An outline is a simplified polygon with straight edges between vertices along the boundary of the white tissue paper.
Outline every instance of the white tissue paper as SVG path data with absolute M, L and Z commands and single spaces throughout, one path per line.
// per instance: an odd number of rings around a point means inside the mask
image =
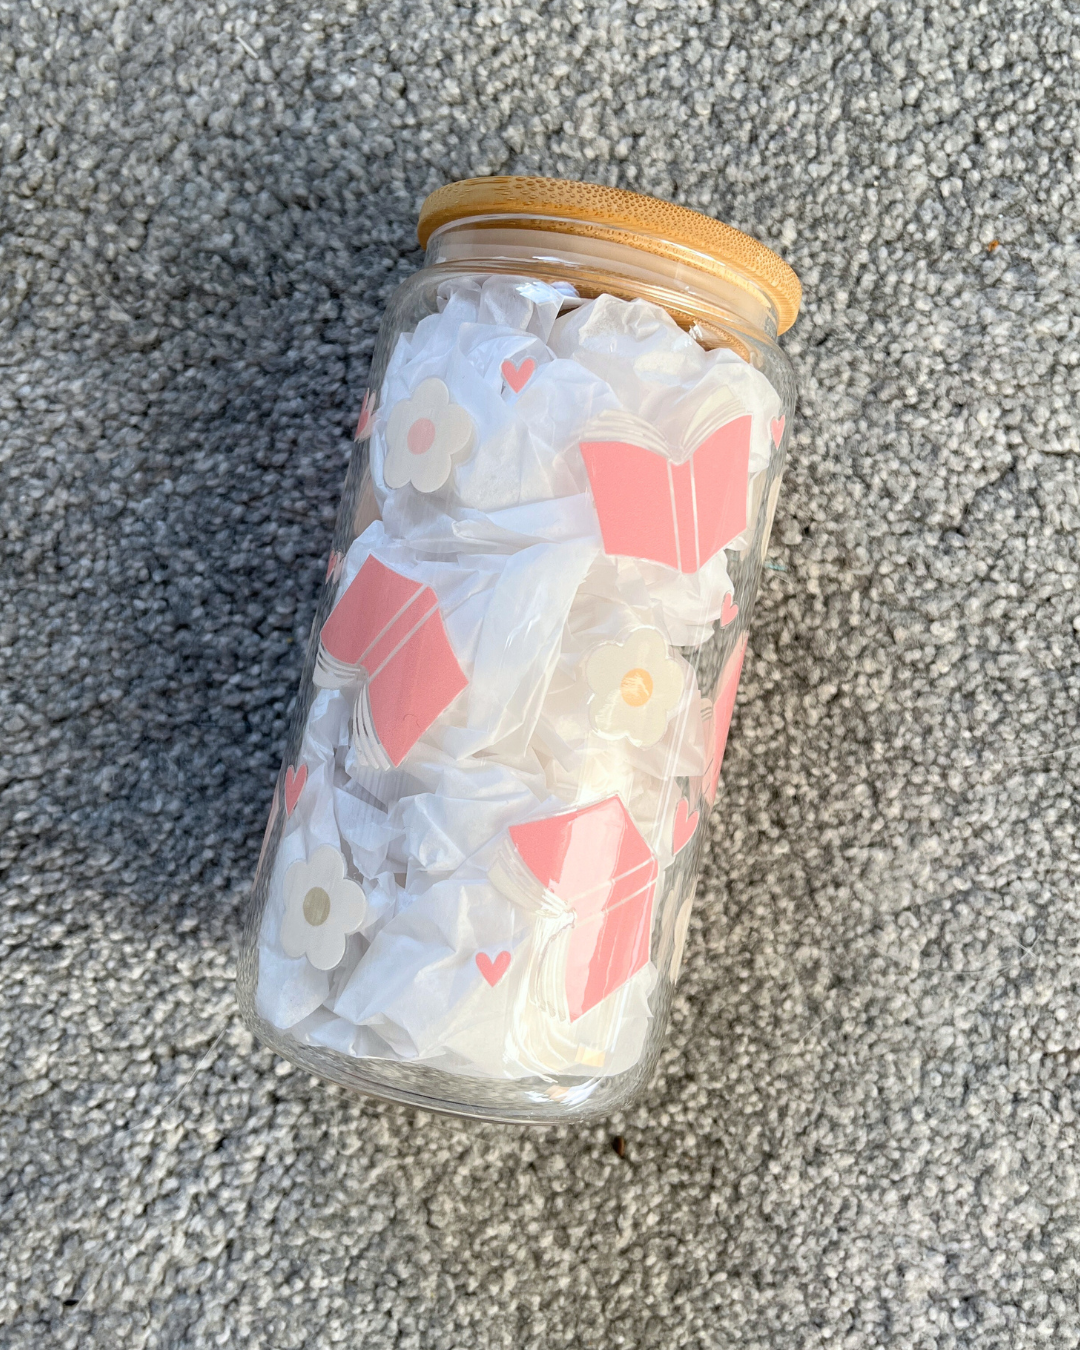
M 401 1061 L 485 1079 L 578 1079 L 625 1073 L 646 1051 L 660 961 L 674 971 L 688 914 L 687 885 L 674 861 L 699 826 L 702 781 L 711 772 L 713 704 L 699 689 L 696 653 L 713 638 L 727 651 L 741 629 L 729 562 L 750 547 L 764 549 L 757 518 L 775 507 L 773 448 L 783 434 L 782 402 L 764 375 L 728 349 L 706 351 L 655 304 L 604 296 L 583 302 L 564 287 L 520 277 L 478 275 L 442 284 L 437 310 L 396 340 L 370 421 L 370 483 L 363 529 L 337 568 L 333 609 L 320 630 L 312 700 L 285 798 L 287 815 L 271 874 L 259 949 L 258 1012 L 298 1041 L 360 1059 Z

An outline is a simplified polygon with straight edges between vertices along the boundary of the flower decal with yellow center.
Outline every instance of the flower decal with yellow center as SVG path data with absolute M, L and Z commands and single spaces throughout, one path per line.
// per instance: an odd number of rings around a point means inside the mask
M 421 381 L 411 398 L 396 403 L 389 413 L 386 431 L 387 451 L 383 468 L 384 483 L 393 490 L 410 483 L 419 492 L 430 493 L 443 486 L 449 478 L 454 460 L 466 457 L 474 444 L 475 429 L 471 417 L 464 408 L 451 402 L 448 388 L 442 380 L 432 377 Z
M 347 936 L 357 931 L 363 922 L 367 907 L 366 896 L 361 886 L 345 877 L 345 859 L 337 849 L 327 845 L 317 849 L 310 859 L 297 861 L 287 871 L 284 883 L 285 915 L 281 930 L 281 944 L 286 956 L 293 958 L 305 956 L 316 969 L 326 971 L 335 968 L 344 956 Z
M 586 660 L 585 675 L 593 694 L 590 703 L 590 715 L 593 727 L 603 735 L 612 738 L 626 737 L 634 746 L 645 747 L 654 744 L 663 736 L 671 713 L 680 701 L 684 686 L 683 667 L 670 655 L 666 641 L 656 629 L 645 627 L 635 631 L 622 643 L 607 643 L 596 649 Z

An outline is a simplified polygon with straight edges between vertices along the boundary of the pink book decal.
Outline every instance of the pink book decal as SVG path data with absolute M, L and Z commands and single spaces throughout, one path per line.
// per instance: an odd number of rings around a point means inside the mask
M 565 939 L 565 997 L 570 1021 L 575 1020 L 623 985 L 648 962 L 653 899 L 658 872 L 658 862 L 618 796 L 613 796 L 594 805 L 510 828 L 510 838 L 522 862 L 544 890 L 551 908 L 565 911 L 572 920 Z
M 345 665 L 354 666 L 362 663 L 372 647 L 397 621 L 401 620 L 425 589 L 421 583 L 403 577 L 373 557 L 369 557 L 326 621 L 321 632 L 321 644 L 333 659 Z M 431 594 L 431 608 L 435 606 L 435 596 Z
M 709 432 L 682 463 L 674 463 L 665 443 L 648 423 L 625 414 L 605 413 L 593 423 L 594 438 L 583 440 L 580 447 L 590 482 L 606 553 L 653 560 L 688 574 L 695 572 L 746 528 L 751 416 L 737 415 Z
M 710 757 L 701 791 L 711 807 L 715 799 L 748 639 L 744 634 L 728 659 L 719 676 L 713 702 Z
M 326 620 L 321 633 L 321 650 L 338 666 L 355 668 L 358 676 L 367 675 L 366 693 L 375 735 L 396 768 L 419 738 L 468 684 L 447 637 L 433 589 L 399 574 L 370 556 Z

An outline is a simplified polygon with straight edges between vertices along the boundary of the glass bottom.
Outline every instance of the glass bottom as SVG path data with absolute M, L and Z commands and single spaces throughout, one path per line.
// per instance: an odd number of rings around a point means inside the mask
M 242 958 L 237 979 L 237 1000 L 242 1017 L 253 1034 L 272 1050 L 300 1068 L 356 1092 L 383 1100 L 449 1116 L 504 1124 L 539 1125 L 599 1121 L 626 1107 L 643 1089 L 653 1074 L 661 1045 L 659 1037 L 650 1036 L 638 1063 L 622 1074 L 608 1077 L 547 1079 L 539 1076 L 498 1082 L 399 1061 L 349 1057 L 331 1049 L 301 1044 L 286 1032 L 266 1021 L 256 1010 L 257 958 L 249 949 Z M 666 1022 L 665 1009 L 659 1010 L 658 1025 Z

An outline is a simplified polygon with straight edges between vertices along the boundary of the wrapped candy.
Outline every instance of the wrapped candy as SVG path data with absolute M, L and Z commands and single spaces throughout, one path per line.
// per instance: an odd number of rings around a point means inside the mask
M 579 294 L 569 280 L 453 269 L 427 288 L 421 313 L 397 324 L 356 429 L 366 468 L 346 514 L 350 527 L 327 565 L 327 598 L 313 637 L 310 688 L 267 845 L 252 957 L 251 1007 L 262 1035 L 303 1062 L 356 1065 L 341 1077 L 411 1101 L 450 1100 L 438 1074 L 461 1081 L 456 1101 L 525 1118 L 582 1104 L 605 1082 L 640 1080 L 657 1048 L 655 1030 L 684 942 L 704 816 L 714 801 L 746 644 L 745 623 L 776 502 L 782 437 L 791 402 L 747 355 L 742 339 L 711 343 L 652 299 Z

